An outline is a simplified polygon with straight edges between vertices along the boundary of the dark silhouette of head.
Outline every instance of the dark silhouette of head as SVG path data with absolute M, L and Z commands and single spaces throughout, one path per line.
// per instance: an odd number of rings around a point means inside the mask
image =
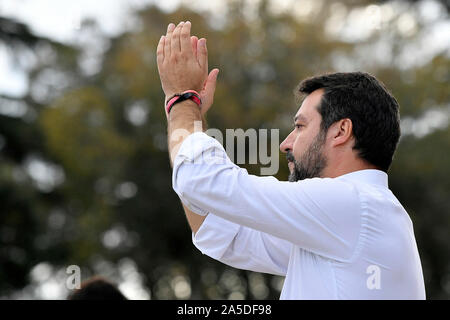
M 76 290 L 68 296 L 68 300 L 128 300 L 120 291 L 117 287 L 105 279 L 97 276 L 83 282 L 80 288 Z

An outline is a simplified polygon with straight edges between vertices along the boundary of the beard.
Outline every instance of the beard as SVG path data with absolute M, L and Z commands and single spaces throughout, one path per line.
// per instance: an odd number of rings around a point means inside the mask
M 293 182 L 310 178 L 320 177 L 323 170 L 327 164 L 327 158 L 323 154 L 323 146 L 325 142 L 326 134 L 326 130 L 320 130 L 306 151 L 302 155 L 298 161 L 294 157 L 290 150 L 287 154 L 287 160 L 293 162 L 295 166 L 293 172 L 291 172 L 288 178 L 288 181 Z

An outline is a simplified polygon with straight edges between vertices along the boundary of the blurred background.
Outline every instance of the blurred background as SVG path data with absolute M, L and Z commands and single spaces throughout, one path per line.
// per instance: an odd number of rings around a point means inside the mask
M 278 299 L 284 278 L 233 269 L 204 256 L 192 244 L 190 231 L 180 203 L 172 189 L 166 139 L 166 121 L 162 106 L 164 98 L 157 71 L 155 52 L 157 43 L 169 23 L 191 20 L 194 34 L 208 39 L 209 66 L 221 68 L 214 104 L 208 115 L 209 126 L 223 130 L 227 128 L 280 128 L 281 141 L 291 129 L 293 116 L 298 107 L 291 92 L 302 79 L 322 72 L 362 70 L 373 74 L 386 84 L 400 103 L 402 137 L 389 174 L 389 185 L 411 216 L 422 262 L 428 299 L 450 299 L 450 25 L 448 0 L 396 1 L 246 0 L 224 1 L 78 0 L 0 0 L 0 299 L 64 299 L 68 293 L 65 285 L 68 265 L 80 265 L 82 281 L 99 274 L 116 283 L 129 299 Z M 287 180 L 288 173 L 284 155 L 280 154 L 279 179 Z M 258 166 L 245 166 L 252 173 L 259 173 Z

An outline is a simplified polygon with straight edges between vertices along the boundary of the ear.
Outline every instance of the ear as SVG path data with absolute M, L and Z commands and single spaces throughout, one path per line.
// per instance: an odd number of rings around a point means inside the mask
M 330 130 L 332 134 L 331 138 L 332 140 L 332 146 L 340 146 L 345 144 L 352 139 L 353 133 L 353 129 L 352 122 L 349 118 L 345 118 L 340 120 L 333 124 L 331 130 Z

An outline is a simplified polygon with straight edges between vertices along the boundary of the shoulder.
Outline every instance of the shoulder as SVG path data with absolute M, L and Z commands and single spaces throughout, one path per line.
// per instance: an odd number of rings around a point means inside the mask
M 300 192 L 304 192 L 308 194 L 312 197 L 320 199 L 324 201 L 339 202 L 353 200 L 358 200 L 358 186 L 349 181 L 336 178 L 312 178 L 296 182 L 293 183 L 296 184 L 296 189 Z
M 335 178 L 313 178 L 295 182 L 298 199 L 303 199 L 311 207 L 310 209 L 320 210 L 325 216 L 340 224 L 354 225 L 356 220 L 358 222 L 361 215 L 361 203 L 359 193 L 358 186 L 348 181 Z

